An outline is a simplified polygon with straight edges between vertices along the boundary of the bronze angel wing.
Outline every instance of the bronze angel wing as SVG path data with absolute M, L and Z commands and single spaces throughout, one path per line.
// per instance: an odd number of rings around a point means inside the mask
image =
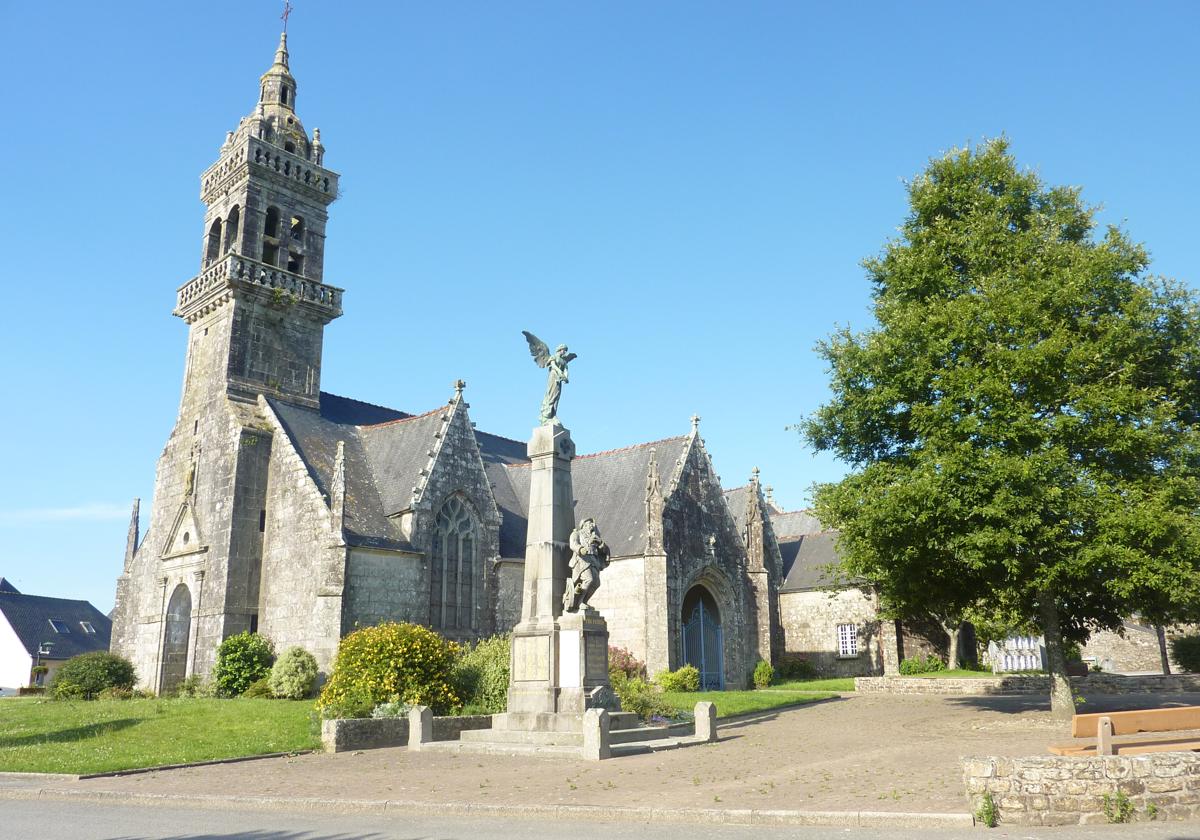
M 551 355 L 547 345 L 531 333 L 527 331 L 522 331 L 527 341 L 531 355 L 538 367 L 545 368 L 549 363 Z

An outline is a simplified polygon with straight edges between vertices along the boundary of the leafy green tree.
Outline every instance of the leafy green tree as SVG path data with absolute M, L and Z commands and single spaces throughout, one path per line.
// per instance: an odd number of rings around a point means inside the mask
M 1200 381 L 1200 321 L 1195 300 L 1178 285 L 1146 277 L 1147 252 L 1116 227 L 1096 236 L 1095 209 L 1082 203 L 1078 188 L 1045 186 L 1035 173 L 1019 169 L 1003 139 L 937 157 L 907 188 L 911 209 L 898 238 L 865 265 L 872 282 L 876 327 L 857 334 L 843 328 L 818 347 L 832 369 L 832 399 L 801 426 L 814 448 L 833 452 L 854 469 L 842 482 L 818 486 L 815 501 L 821 520 L 841 530 L 842 572 L 877 586 L 884 606 L 896 616 L 930 612 L 946 622 L 980 609 L 1037 625 L 1046 636 L 1054 712 L 1068 716 L 1075 709 L 1065 669 L 1064 642 L 1083 643 L 1092 628 L 1115 628 L 1126 614 L 1152 609 L 1160 622 L 1186 609 L 1200 593 L 1197 395 Z

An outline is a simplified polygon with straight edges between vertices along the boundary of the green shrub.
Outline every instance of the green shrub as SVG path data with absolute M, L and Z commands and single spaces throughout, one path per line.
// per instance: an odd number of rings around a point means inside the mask
M 902 675 L 912 675 L 939 672 L 945 669 L 945 665 L 939 657 L 931 653 L 904 659 L 900 664 L 899 670 Z
M 620 700 L 622 711 L 635 713 L 643 720 L 647 721 L 654 717 L 671 718 L 677 716 L 677 710 L 664 699 L 658 689 L 639 677 L 626 677 L 623 671 L 616 671 L 612 684 L 614 691 Z
M 816 671 L 809 661 L 802 658 L 788 658 L 780 661 L 776 668 L 777 677 L 781 681 L 786 681 L 812 679 L 816 676 Z
M 326 716 L 330 708 L 344 711 L 365 709 L 367 716 L 379 703 L 399 701 L 413 705 L 427 705 L 438 715 L 462 704 L 450 682 L 458 647 L 429 629 L 413 624 L 392 622 L 358 630 L 341 639 L 332 672 L 319 697 L 317 706 Z
M 218 648 L 216 664 L 212 675 L 218 695 L 229 697 L 241 695 L 254 682 L 268 676 L 274 659 L 273 646 L 269 639 L 254 633 L 244 632 L 226 638 Z
M 1179 636 L 1171 640 L 1170 645 L 1172 657 L 1183 670 L 1190 673 L 1200 673 L 1200 635 Z
M 1103 811 L 1109 823 L 1118 824 L 1130 822 L 1135 812 L 1135 807 L 1133 803 L 1123 791 L 1119 790 L 1114 795 L 1104 794 L 1103 799 Z
M 257 680 L 251 683 L 240 696 L 244 698 L 255 699 L 270 699 L 274 696 L 271 689 L 269 676 Z
M 216 690 L 214 685 L 211 681 L 205 680 L 198 675 L 193 674 L 182 681 L 173 692 L 174 696 L 185 698 L 210 698 L 216 696 Z
M 270 694 L 277 698 L 297 700 L 306 698 L 313 689 L 318 673 L 318 666 L 315 658 L 312 654 L 300 647 L 291 647 L 282 654 L 271 668 L 269 679 Z
M 753 682 L 755 687 L 760 689 L 768 687 L 771 683 L 774 677 L 774 669 L 769 661 L 764 660 L 760 660 L 755 667 L 753 674 Z
M 627 649 L 609 646 L 608 652 L 610 679 L 612 674 L 617 671 L 621 672 L 626 678 L 637 678 L 646 679 L 646 668 L 645 663 L 639 660 Z
M 104 690 L 110 688 L 132 689 L 136 681 L 134 666 L 124 658 L 106 651 L 94 651 L 71 658 L 56 671 L 50 682 L 49 692 L 56 699 L 76 699 L 93 700 Z
M 506 633 L 482 640 L 463 649 L 454 666 L 453 683 L 464 705 L 464 710 L 474 714 L 493 714 L 506 712 L 510 671 L 510 638 Z
M 694 692 L 699 690 L 700 675 L 698 669 L 692 665 L 685 665 L 673 672 L 664 670 L 655 676 L 654 681 L 663 691 L 676 692 Z

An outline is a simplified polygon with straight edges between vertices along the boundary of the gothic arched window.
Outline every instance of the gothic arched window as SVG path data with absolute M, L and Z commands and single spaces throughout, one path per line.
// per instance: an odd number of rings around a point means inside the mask
M 435 627 L 446 629 L 472 629 L 475 623 L 474 594 L 478 532 L 475 519 L 469 507 L 461 497 L 450 497 L 443 506 L 436 520 L 431 556 L 430 595 L 430 622 Z

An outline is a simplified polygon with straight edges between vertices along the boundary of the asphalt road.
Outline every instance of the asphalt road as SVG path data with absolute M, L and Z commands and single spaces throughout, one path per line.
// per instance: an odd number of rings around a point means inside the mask
M 823 827 L 780 828 L 688 825 L 652 825 L 630 822 L 615 823 L 469 819 L 420 816 L 316 815 L 302 813 L 163 808 L 54 801 L 0 800 L 0 839 L 5 840 L 135 840 L 325 840 L 539 840 L 547 838 L 570 840 L 665 840 L 684 837 L 717 840 L 821 840 L 832 838 L 851 840 L 1103 840 L 1200 840 L 1200 823 L 1152 823 L 1123 826 L 1092 826 L 1049 829 L 983 828 L 955 830 L 913 829 L 850 829 Z

